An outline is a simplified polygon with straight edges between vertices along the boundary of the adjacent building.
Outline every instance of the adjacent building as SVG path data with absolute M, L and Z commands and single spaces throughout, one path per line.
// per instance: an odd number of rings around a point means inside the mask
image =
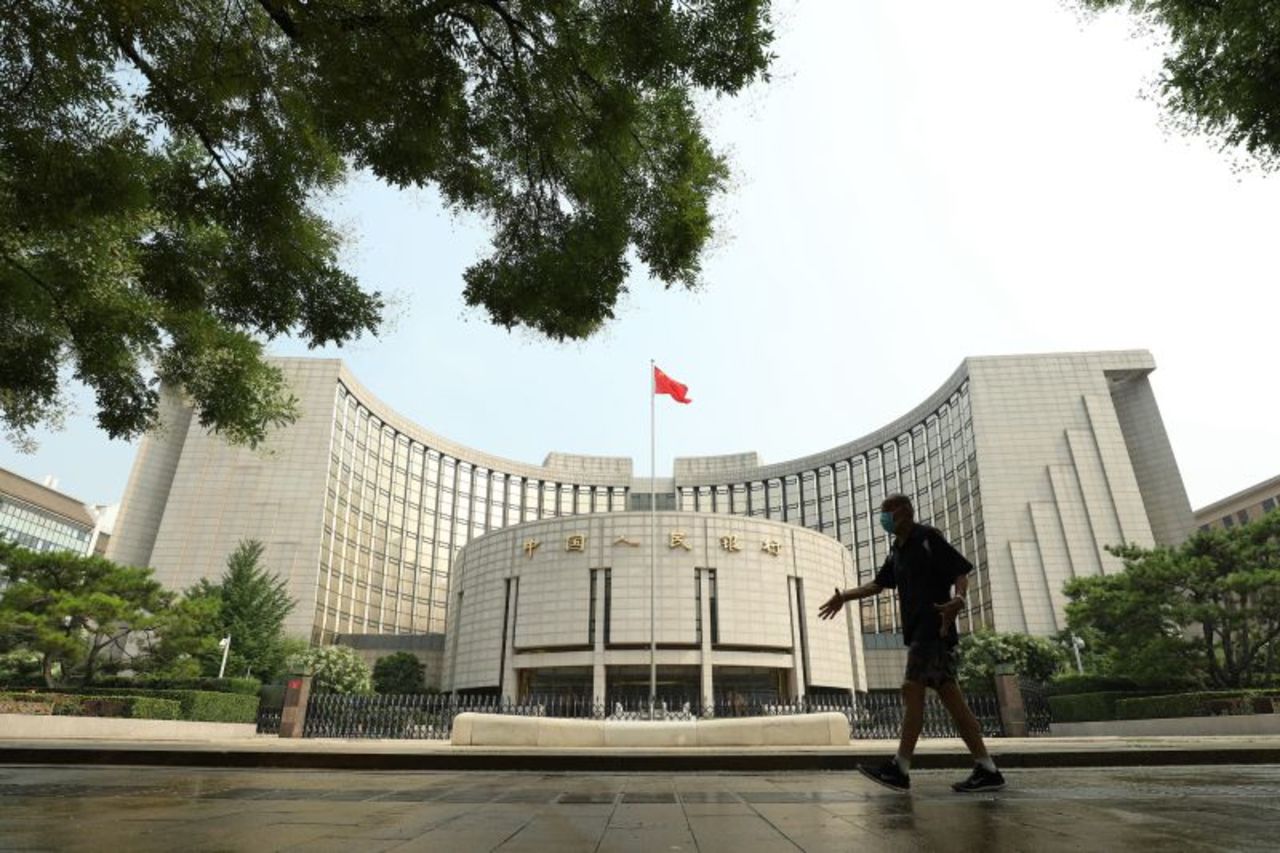
M 82 555 L 102 554 L 106 552 L 118 506 L 87 504 L 57 490 L 57 481 L 50 477 L 41 484 L 5 469 L 0 469 L 0 537 L 34 551 L 67 551 Z
M 843 586 L 868 581 L 886 557 L 888 542 L 876 524 L 876 509 L 885 495 L 900 491 L 914 498 L 919 518 L 942 529 L 977 567 L 960 627 L 1051 634 L 1065 627 L 1062 585 L 1067 579 L 1122 570 L 1105 546 L 1123 542 L 1149 545 L 1179 543 L 1193 528 L 1193 516 L 1148 378 L 1156 363 L 1146 351 L 968 358 L 914 410 L 866 436 L 799 459 L 766 464 L 754 452 L 677 459 L 668 479 L 636 478 L 631 459 L 551 453 L 540 466 L 496 457 L 430 432 L 380 401 L 338 360 L 280 359 L 301 407 L 301 419 L 261 451 L 233 448 L 204 432 L 180 399 L 166 397 L 162 431 L 143 440 L 108 555 L 123 562 L 150 566 L 175 589 L 220 574 L 227 555 L 244 537 L 264 541 L 267 566 L 285 576 L 298 603 L 288 630 L 320 644 L 358 636 L 450 634 L 439 671 L 461 689 L 518 692 L 544 669 L 589 666 L 593 684 L 614 650 L 589 623 L 602 598 L 599 571 L 622 572 L 629 550 L 601 550 L 584 566 L 575 551 L 515 559 L 527 538 L 558 541 L 589 521 L 593 548 L 642 509 L 676 513 L 668 525 L 749 523 L 774 528 L 749 533 L 781 540 L 778 524 L 809 541 L 839 545 Z M 659 604 L 657 619 L 676 620 L 662 642 L 684 645 L 699 680 L 721 664 L 713 641 L 706 656 L 695 637 L 711 569 L 720 588 L 741 582 L 764 589 L 745 618 L 792 619 L 795 580 L 804 581 L 802 626 L 811 638 L 820 635 L 809 568 L 823 576 L 836 564 L 815 550 L 789 570 L 737 569 L 713 545 L 721 534 L 707 526 L 700 535 L 702 551 L 669 568 L 680 586 Z M 838 664 L 848 676 L 828 678 L 822 666 L 787 670 L 788 689 L 890 687 L 900 681 L 904 655 L 893 596 L 864 601 L 852 624 L 861 640 Z M 468 578 L 484 578 L 485 628 L 469 621 Z M 772 638 L 762 654 L 804 656 L 795 633 Z M 559 620 L 568 638 L 562 650 L 535 626 Z M 509 622 L 495 622 L 493 600 L 510 609 Z M 662 542 L 639 537 L 639 547 L 665 553 Z M 648 602 L 627 597 L 627 606 L 647 612 Z M 560 658 L 523 656 L 576 654 L 573 665 Z M 718 620 L 739 619 L 723 605 Z
M 1202 531 L 1230 528 L 1256 520 L 1280 507 L 1280 476 L 1276 476 L 1201 508 L 1195 512 L 1195 526 Z

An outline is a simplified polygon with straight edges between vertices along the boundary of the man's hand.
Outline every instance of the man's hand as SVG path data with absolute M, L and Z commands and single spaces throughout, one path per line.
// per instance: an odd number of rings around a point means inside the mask
M 820 607 L 819 614 L 819 618 L 824 620 L 831 619 L 842 610 L 845 600 L 841 591 L 836 587 L 835 594 Z
M 954 597 L 949 601 L 943 604 L 935 604 L 934 607 L 939 613 L 941 618 L 940 633 L 940 637 L 946 637 L 953 631 L 955 619 L 964 606 L 964 600 L 958 597 Z

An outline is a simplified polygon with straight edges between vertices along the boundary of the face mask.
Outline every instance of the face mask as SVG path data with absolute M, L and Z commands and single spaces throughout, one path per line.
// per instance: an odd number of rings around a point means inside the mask
M 881 511 L 880 516 L 880 524 L 883 530 L 887 533 L 893 533 L 895 530 L 895 523 L 893 513 Z

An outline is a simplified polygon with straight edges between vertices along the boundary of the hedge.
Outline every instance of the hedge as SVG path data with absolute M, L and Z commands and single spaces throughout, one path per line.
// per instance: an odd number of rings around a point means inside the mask
M 1137 696 L 1152 695 L 1131 690 L 1115 690 L 1069 695 L 1048 696 L 1052 722 L 1057 723 L 1070 723 L 1114 720 L 1116 716 L 1116 706 L 1118 702 Z
M 1139 689 L 1138 685 L 1133 679 L 1113 676 L 1079 675 L 1066 675 L 1053 679 L 1046 687 L 1046 692 L 1050 696 L 1088 694 L 1117 691 L 1134 691 Z
M 1146 719 L 1180 717 L 1209 716 L 1221 711 L 1230 714 L 1248 714 L 1256 712 L 1254 699 L 1270 698 L 1280 703 L 1280 691 L 1270 690 L 1236 690 L 1232 691 L 1206 691 L 1137 698 L 1126 698 L 1116 703 L 1116 719 Z
M 1201 682 L 1193 678 L 1183 678 L 1152 680 L 1146 680 L 1115 676 L 1081 675 L 1065 675 L 1056 678 L 1046 686 L 1046 691 L 1049 696 L 1084 694 L 1102 692 L 1141 692 L 1148 695 L 1159 693 L 1170 693 L 1203 690 Z
M 181 709 L 181 719 L 191 721 L 243 723 L 256 723 L 259 700 L 257 695 L 188 690 L 131 690 L 107 688 L 94 688 L 80 691 L 83 695 L 96 695 L 109 696 L 126 695 L 145 696 L 176 701 Z
M 171 679 L 143 676 L 128 677 L 122 676 L 108 676 L 96 680 L 86 688 L 117 689 L 121 688 L 151 690 L 189 690 L 230 693 L 257 696 L 262 682 L 253 678 L 221 678 Z
M 90 716 L 141 719 L 176 720 L 181 718 L 181 704 L 173 699 L 131 695 L 118 695 L 97 697 L 65 694 L 14 693 L 0 693 L 0 709 L 9 704 L 18 705 L 25 704 L 47 706 L 49 713 L 62 716 Z

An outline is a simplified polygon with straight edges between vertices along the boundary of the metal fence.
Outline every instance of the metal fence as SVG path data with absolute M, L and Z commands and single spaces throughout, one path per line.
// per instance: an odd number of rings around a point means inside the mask
M 1024 678 L 1019 681 L 1028 733 L 1032 736 L 1046 735 L 1050 734 L 1051 716 L 1046 685 Z
M 682 720 L 786 715 L 829 712 L 843 713 L 849 721 L 852 739 L 896 738 L 904 715 L 901 694 L 885 692 L 851 696 L 839 694 L 786 698 L 771 694 L 756 695 L 736 693 L 718 695 L 710 705 L 700 708 L 696 699 L 683 696 L 661 696 L 651 713 L 647 699 L 612 696 L 599 704 L 581 696 L 533 696 L 513 703 L 494 696 L 453 696 L 446 694 L 368 695 L 311 694 L 307 710 L 303 737 L 419 739 L 444 740 L 450 738 L 454 716 L 462 712 L 474 712 L 600 720 Z M 1003 736 L 996 697 L 987 694 L 971 694 L 966 697 L 986 737 Z M 932 693 L 926 701 L 923 738 L 957 736 L 949 714 Z M 279 733 L 281 710 L 264 708 L 258 715 L 258 733 Z M 1029 726 L 1034 715 L 1028 710 Z

